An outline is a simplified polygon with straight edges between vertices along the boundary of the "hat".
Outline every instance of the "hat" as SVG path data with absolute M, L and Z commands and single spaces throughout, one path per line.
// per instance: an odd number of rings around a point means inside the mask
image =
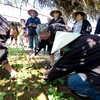
M 51 54 L 55 53 L 56 51 L 62 48 L 77 38 L 82 34 L 70 32 L 57 31 L 54 42 L 53 41 L 53 45 L 52 49 Z
M 73 16 L 71 17 L 75 19 L 77 14 L 81 14 L 82 17 L 83 15 L 83 19 L 87 19 L 87 16 L 84 12 L 80 11 L 76 11 L 78 12 L 75 12 L 71 15 Z
M 36 10 L 32 9 L 30 9 L 29 11 L 28 9 L 28 13 L 31 17 L 31 12 L 34 11 L 36 16 L 38 16 L 38 12 Z
M 61 15 L 62 17 L 62 13 L 58 10 L 54 10 L 50 12 L 50 14 L 53 18 L 54 16 L 54 12 L 58 12 L 60 17 Z

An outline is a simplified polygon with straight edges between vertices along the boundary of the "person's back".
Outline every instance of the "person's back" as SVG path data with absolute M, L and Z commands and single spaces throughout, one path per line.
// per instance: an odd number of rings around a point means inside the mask
M 100 17 L 97 22 L 96 28 L 94 33 L 95 35 L 99 35 L 100 33 Z
M 17 26 L 16 29 L 14 26 L 10 25 L 9 27 L 8 22 L 3 16 L 0 15 L 0 64 L 4 66 L 6 68 L 10 74 L 13 79 L 18 73 L 11 67 L 7 58 L 8 54 L 8 49 L 5 44 L 6 44 L 7 39 L 11 36 L 16 36 L 18 34 L 16 30 Z

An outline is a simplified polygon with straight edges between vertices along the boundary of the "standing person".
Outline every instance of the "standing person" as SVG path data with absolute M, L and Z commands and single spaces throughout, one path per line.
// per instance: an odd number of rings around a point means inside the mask
M 18 27 L 12 27 L 14 26 L 9 27 L 8 22 L 4 17 L 0 15 L 0 64 L 2 65 L 7 69 L 11 76 L 12 77 L 14 78 L 18 73 L 11 67 L 7 58 L 8 53 L 8 49 L 5 45 L 7 40 L 10 36 L 12 37 L 16 37 L 18 35 L 17 28 Z
M 33 48 L 34 49 L 36 44 L 38 41 L 38 36 L 36 32 L 37 25 L 41 23 L 40 19 L 36 16 L 38 16 L 38 12 L 36 10 L 30 9 L 29 11 L 28 9 L 28 14 L 32 17 L 29 17 L 26 23 L 27 24 L 25 24 L 28 29 L 28 33 L 29 43 L 29 49 L 30 47 L 33 52 Z
M 11 37 L 11 45 L 15 45 L 16 47 L 17 45 L 17 36 L 15 37 Z M 14 40 L 14 44 L 13 44 L 13 40 Z
M 97 22 L 96 28 L 94 33 L 95 35 L 99 35 L 100 33 L 100 17 Z
M 50 54 L 50 62 L 51 62 L 48 67 L 49 68 L 51 68 L 54 64 L 55 63 L 54 59 L 54 55 L 52 54 L 51 53 L 52 46 L 54 41 L 55 35 L 57 31 L 67 31 L 67 30 L 71 31 L 72 30 L 68 27 L 59 23 L 56 23 L 51 25 L 45 24 L 39 24 L 37 27 L 36 31 L 38 35 L 40 38 L 40 40 L 38 44 L 38 48 L 37 46 L 36 48 L 35 52 L 36 50 L 35 55 L 39 53 L 39 51 L 47 45 L 48 47 L 48 51 L 47 49 L 49 56 Z M 29 56 L 28 60 L 32 60 L 30 59 L 34 57 L 34 52 L 33 54 Z
M 78 12 L 74 12 L 72 15 L 72 17 L 75 21 L 75 22 L 72 29 L 73 31 L 73 32 L 77 33 L 85 35 L 83 34 L 90 34 L 92 30 L 91 24 L 90 23 L 87 19 L 87 15 L 83 12 L 79 11 Z
M 55 53 L 58 49 L 60 49 L 64 52 L 64 56 L 59 59 L 54 65 L 53 67 L 44 73 L 44 78 L 47 80 L 52 81 L 60 77 L 68 75 L 69 76 L 68 79 L 68 85 L 79 95 L 85 97 L 90 97 L 94 100 L 100 100 L 100 65 L 100 37 L 95 35 L 87 34 L 83 35 L 76 33 L 60 32 L 56 33 L 56 34 L 52 49 L 51 54 Z M 72 75 L 72 72 L 76 72 L 77 73 L 73 73 Z
M 19 38 L 20 46 L 24 46 L 25 44 L 25 37 L 27 34 L 25 25 L 26 21 L 25 19 L 20 19 L 20 23 L 22 26 L 22 30 L 20 34 L 19 33 Z
M 49 25 L 56 23 L 58 23 L 65 24 L 64 19 L 61 17 L 62 15 L 61 11 L 57 10 L 54 10 L 50 12 L 50 14 L 53 18 L 49 23 Z M 59 59 L 60 54 L 62 57 L 63 53 L 59 50 L 58 51 L 55 55 L 55 57 L 54 55 L 55 60 Z
M 61 18 L 62 14 L 59 10 L 54 10 L 50 12 L 50 15 L 54 18 L 50 20 L 52 21 L 49 22 L 49 25 L 56 23 L 58 23 L 65 24 L 65 23 L 62 17 Z

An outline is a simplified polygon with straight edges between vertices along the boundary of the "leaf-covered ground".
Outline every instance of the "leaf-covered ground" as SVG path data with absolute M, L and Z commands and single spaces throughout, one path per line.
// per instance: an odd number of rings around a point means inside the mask
M 10 64 L 13 68 L 19 72 L 18 78 L 14 80 L 10 78 L 10 76 L 8 72 L 7 72 L 3 66 L 0 67 L 0 100 L 93 100 L 89 98 L 83 98 L 79 96 L 70 89 L 67 84 L 67 77 L 69 76 L 66 76 L 62 78 L 56 80 L 52 83 L 50 82 L 44 81 L 41 77 L 46 70 L 45 71 L 44 66 L 48 64 L 49 62 L 49 56 L 47 54 L 43 54 L 35 56 L 35 58 L 31 60 L 33 61 L 28 62 L 27 59 L 27 53 L 21 49 L 17 48 L 9 48 L 9 55 L 8 57 Z

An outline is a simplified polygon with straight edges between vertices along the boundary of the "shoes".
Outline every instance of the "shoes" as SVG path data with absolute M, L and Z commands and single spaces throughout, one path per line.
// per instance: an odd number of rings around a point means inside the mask
M 88 97 L 88 96 L 77 92 L 75 93 L 82 97 Z
M 50 69 L 52 67 L 49 63 L 49 65 L 44 66 L 45 69 Z

